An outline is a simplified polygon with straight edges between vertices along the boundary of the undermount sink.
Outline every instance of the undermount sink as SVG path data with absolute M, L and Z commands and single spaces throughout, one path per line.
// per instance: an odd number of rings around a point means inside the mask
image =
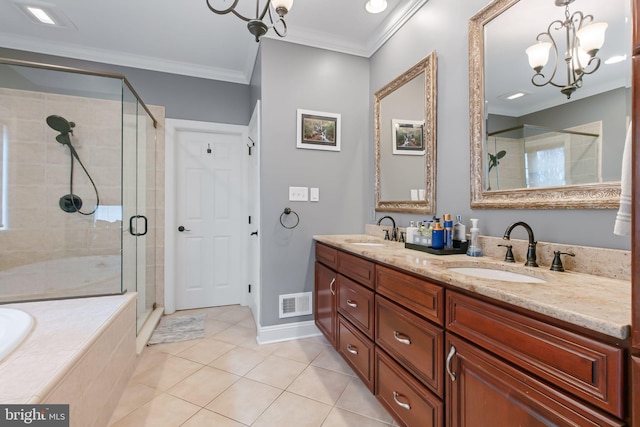
M 503 281 L 525 283 L 545 283 L 546 280 L 535 277 L 525 274 L 491 268 L 477 267 L 449 267 L 448 270 L 465 275 L 478 278 Z

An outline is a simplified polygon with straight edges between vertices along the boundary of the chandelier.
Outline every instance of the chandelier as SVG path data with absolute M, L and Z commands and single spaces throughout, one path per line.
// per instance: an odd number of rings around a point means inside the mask
M 248 18 L 239 13 L 236 9 L 239 0 L 233 0 L 232 4 L 228 7 L 219 9 L 211 5 L 210 0 L 206 0 L 208 8 L 214 13 L 222 15 L 232 13 L 242 20 L 247 22 L 247 26 L 250 33 L 255 36 L 256 42 L 259 42 L 261 36 L 263 36 L 271 27 L 279 37 L 285 37 L 287 32 L 287 27 L 284 18 L 293 5 L 293 0 L 268 0 L 261 12 L 260 9 L 260 0 L 256 0 L 256 7 L 255 18 Z M 278 16 L 274 22 L 272 8 Z M 281 26 L 280 30 L 277 25 Z
M 556 6 L 565 7 L 565 20 L 556 20 L 550 23 L 546 32 L 541 33 L 536 37 L 537 43 L 526 49 L 529 63 L 535 72 L 531 80 L 534 85 L 540 87 L 550 84 L 561 89 L 560 91 L 569 99 L 576 90 L 581 87 L 584 75 L 592 74 L 599 68 L 601 61 L 596 55 L 604 43 L 607 23 L 593 23 L 593 15 L 584 15 L 580 10 L 570 14 L 569 5 L 575 0 L 555 0 Z M 558 84 L 554 80 L 559 64 L 558 41 L 551 32 L 555 32 L 557 38 L 565 37 L 565 49 L 564 58 L 566 69 L 566 84 Z M 552 47 L 555 57 L 552 71 L 548 78 L 541 72 L 549 60 L 549 52 Z

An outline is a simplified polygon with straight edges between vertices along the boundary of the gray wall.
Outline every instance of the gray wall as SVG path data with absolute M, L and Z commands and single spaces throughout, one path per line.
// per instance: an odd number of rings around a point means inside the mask
M 456 3 L 455 8 L 449 0 L 431 0 L 371 58 L 370 117 L 372 113 L 373 93 L 434 50 L 437 52 L 438 74 L 437 97 L 437 209 L 439 216 L 443 213 L 461 214 L 467 225 L 470 217 L 479 218 L 481 234 L 502 236 L 507 226 L 514 221 L 524 220 L 532 226 L 537 240 L 570 244 L 622 249 L 630 249 L 630 238 L 612 235 L 616 210 L 470 210 L 470 197 L 468 62 L 468 20 L 491 1 L 487 0 L 471 0 Z M 410 220 L 421 219 L 421 215 L 393 214 L 399 224 L 405 227 Z M 369 206 L 374 207 L 373 176 L 369 176 Z M 526 234 L 522 229 L 515 229 L 513 238 L 525 238 Z M 362 221 L 371 221 L 366 214 Z M 377 218 L 385 214 L 378 211 Z M 372 154 L 368 163 L 373 164 Z
M 94 71 L 118 73 L 126 77 L 145 104 L 164 106 L 166 118 L 192 120 L 243 125 L 247 125 L 251 117 L 252 107 L 250 103 L 250 87 L 246 85 L 218 81 L 113 65 L 8 49 L 0 47 L 0 57 L 70 67 L 80 68 Z
M 369 63 L 367 59 L 270 39 L 262 39 L 261 45 L 262 98 L 261 167 L 261 247 L 262 261 L 261 284 L 261 325 L 265 326 L 301 320 L 312 320 L 312 316 L 278 319 L 278 294 L 312 291 L 314 278 L 314 257 L 312 236 L 318 234 L 363 233 L 365 213 L 370 191 L 368 174 L 372 167 L 372 151 L 369 112 Z M 301 149 L 296 149 L 296 112 L 297 108 L 340 114 L 342 123 L 340 152 Z M 320 202 L 288 202 L 288 186 L 320 187 Z M 278 221 L 285 207 L 291 207 L 300 217 L 300 224 L 292 230 L 284 229 Z

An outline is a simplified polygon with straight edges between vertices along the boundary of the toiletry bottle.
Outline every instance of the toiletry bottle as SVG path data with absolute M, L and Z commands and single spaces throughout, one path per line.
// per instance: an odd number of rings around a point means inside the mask
M 478 219 L 471 219 L 472 226 L 470 231 L 471 233 L 471 240 L 467 251 L 467 255 L 473 257 L 480 257 L 484 255 L 478 241 L 479 232 L 478 223 Z
M 453 222 L 450 214 L 444 214 L 444 231 L 445 229 L 444 236 L 444 248 L 448 250 L 453 249 Z
M 423 241 L 423 237 L 426 233 L 426 228 L 425 224 L 421 221 L 418 223 L 420 224 L 418 232 L 414 235 L 414 243 L 419 244 L 424 244 Z
M 409 243 L 413 243 L 414 241 L 414 236 L 418 229 L 415 225 L 414 221 L 410 221 L 410 226 L 406 228 L 406 237 L 405 241 Z
M 461 215 L 457 215 L 457 222 L 453 225 L 454 229 L 453 236 L 454 241 L 465 242 L 466 242 L 466 226 L 460 221 L 462 221 L 462 217 Z
M 445 244 L 444 239 L 444 230 L 440 222 L 439 218 L 436 218 L 433 228 L 432 232 L 431 241 L 431 245 L 433 249 L 443 249 Z

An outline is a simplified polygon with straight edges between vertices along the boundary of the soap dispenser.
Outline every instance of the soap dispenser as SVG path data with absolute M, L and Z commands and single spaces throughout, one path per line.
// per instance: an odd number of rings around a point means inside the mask
M 470 230 L 471 236 L 471 240 L 467 250 L 467 255 L 473 257 L 482 257 L 483 255 L 482 249 L 479 245 L 478 239 L 479 233 L 478 223 L 479 219 L 470 219 L 472 225 Z

